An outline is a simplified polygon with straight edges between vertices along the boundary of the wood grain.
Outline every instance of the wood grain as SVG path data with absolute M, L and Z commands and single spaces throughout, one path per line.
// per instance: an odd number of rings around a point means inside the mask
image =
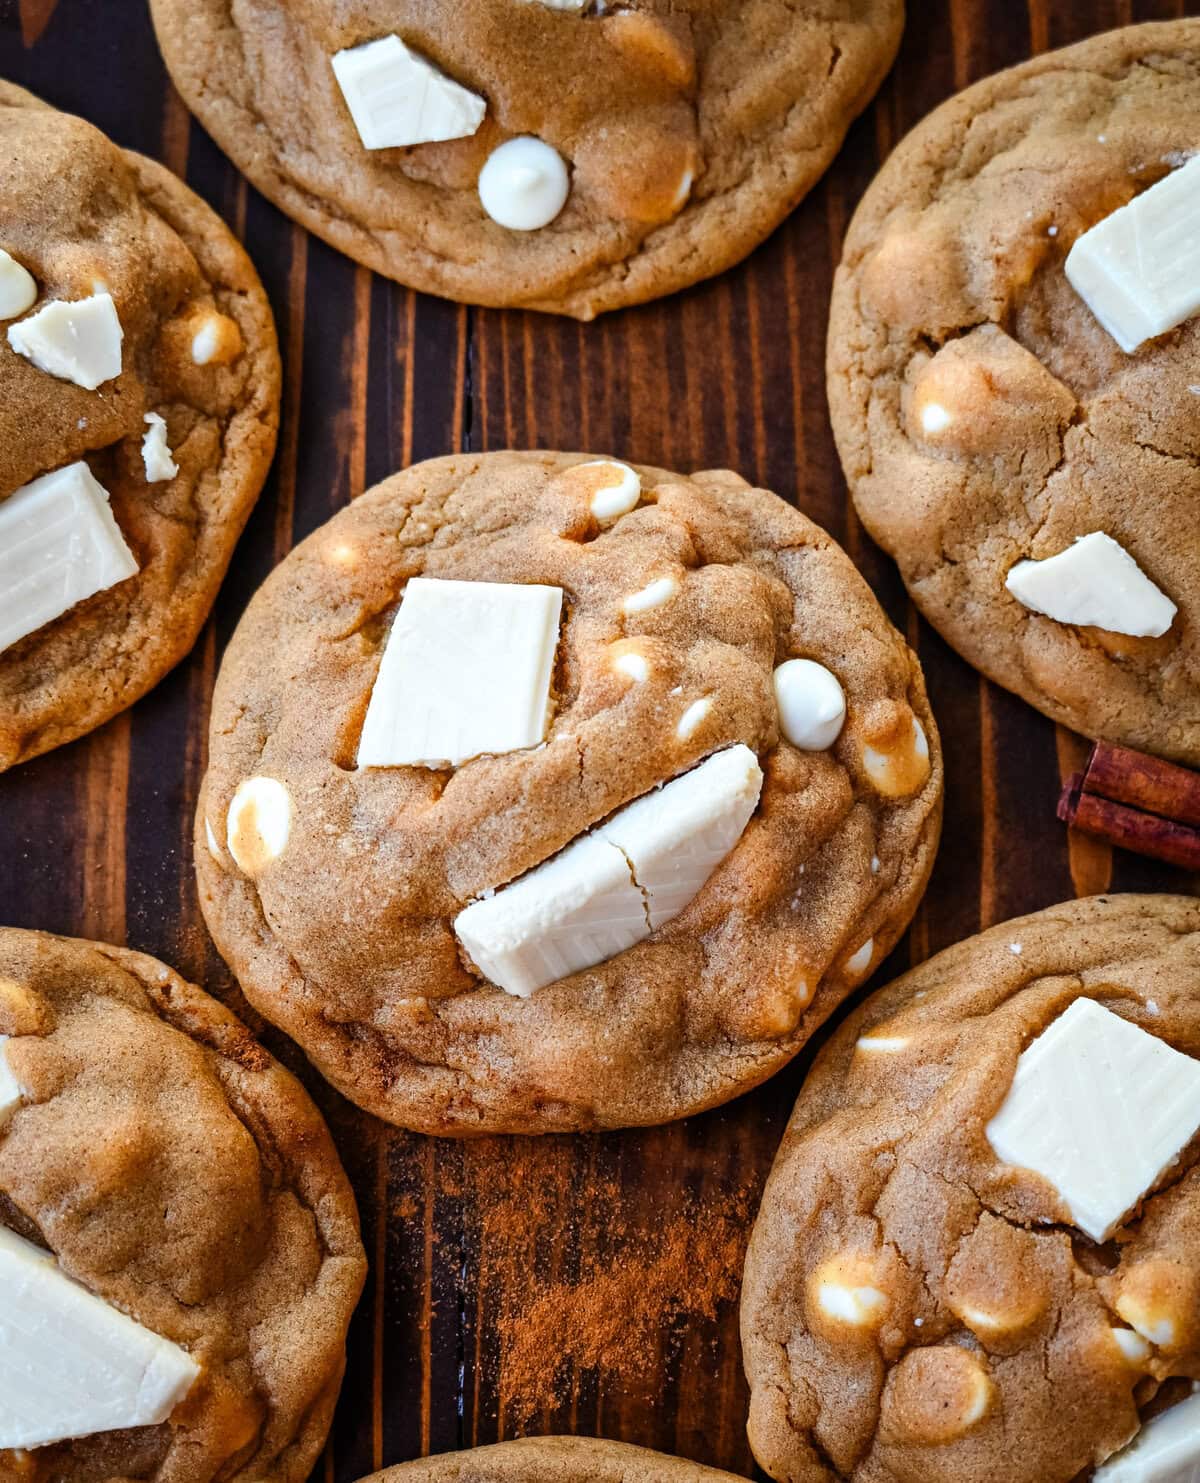
M 914 616 L 893 566 L 863 534 L 847 501 L 827 420 L 822 374 L 829 282 L 851 210 L 885 154 L 915 122 L 956 88 L 1023 57 L 1121 23 L 1200 13 L 1178 0 L 916 0 L 901 58 L 877 102 L 855 126 L 832 172 L 785 226 L 740 269 L 682 296 L 585 326 L 532 315 L 475 310 L 422 298 L 367 273 L 295 227 L 253 193 L 185 113 L 164 77 L 144 7 L 132 0 L 0 0 L 0 71 L 186 175 L 246 241 L 275 305 L 285 360 L 284 423 L 279 455 L 208 627 L 191 658 L 130 713 L 89 738 L 0 778 L 0 920 L 127 943 L 162 957 L 236 1006 L 240 997 L 202 929 L 190 869 L 190 821 L 203 765 L 206 711 L 220 653 L 251 593 L 292 544 L 393 468 L 449 450 L 529 446 L 587 449 L 685 469 L 727 464 L 795 501 L 844 544 L 922 657 L 947 750 L 946 833 L 931 888 L 910 932 L 875 980 L 1008 915 L 1101 889 L 1196 889 L 1196 880 L 1066 835 L 1053 816 L 1061 778 L 1079 764 L 1080 742 L 981 679 Z M 445 1143 L 389 1131 L 347 1105 L 308 1072 L 294 1047 L 267 1028 L 266 1043 L 305 1079 L 328 1116 L 359 1197 L 372 1274 L 352 1331 L 346 1384 L 321 1477 L 344 1483 L 388 1462 L 531 1431 L 576 1430 L 641 1442 L 748 1473 L 735 1292 L 740 1243 L 808 1057 L 733 1106 L 673 1127 L 599 1137 Z M 585 1307 L 623 1276 L 632 1295 L 673 1241 L 696 1258 L 652 1322 L 630 1301 L 631 1342 L 598 1355 L 580 1341 Z M 562 1318 L 537 1379 L 520 1327 L 541 1305 Z M 704 1270 L 715 1249 L 725 1270 Z

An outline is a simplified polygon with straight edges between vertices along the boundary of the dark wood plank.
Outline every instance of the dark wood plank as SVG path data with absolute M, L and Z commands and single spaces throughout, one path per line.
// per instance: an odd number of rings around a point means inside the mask
M 204 722 L 220 653 L 250 595 L 280 557 L 347 500 L 397 467 L 447 450 L 522 446 L 579 448 L 687 469 L 728 464 L 792 500 L 841 540 L 922 657 L 947 749 L 947 828 L 931 888 L 910 931 L 875 981 L 995 920 L 1093 890 L 1197 888 L 1195 880 L 1064 833 L 1052 815 L 1059 780 L 1078 763 L 1083 743 L 985 682 L 915 617 L 891 562 L 867 539 L 848 504 L 827 419 L 822 375 L 829 282 L 851 212 L 882 159 L 908 129 L 954 89 L 1035 52 L 1129 21 L 1200 13 L 1186 0 L 916 0 L 899 62 L 876 103 L 853 128 L 835 168 L 782 229 L 739 270 L 673 299 L 584 326 L 533 315 L 472 310 L 419 297 L 364 272 L 291 224 L 247 186 L 183 109 L 164 77 L 143 6 L 83 0 L 0 0 L 0 70 L 181 172 L 248 243 L 274 304 L 285 358 L 284 426 L 279 456 L 209 624 L 192 657 L 136 708 L 88 739 L 0 778 L 0 920 L 130 943 L 163 957 L 247 1012 L 202 927 L 190 873 L 190 821 L 204 760 Z M 351 1335 L 347 1380 L 321 1478 L 346 1483 L 387 1462 L 532 1431 L 575 1430 L 638 1441 L 748 1473 L 736 1305 L 741 1249 L 779 1134 L 815 1046 L 764 1087 L 729 1107 L 675 1126 L 607 1136 L 445 1143 L 387 1130 L 342 1101 L 309 1072 L 296 1048 L 248 1013 L 272 1049 L 304 1078 L 326 1113 L 357 1191 L 372 1271 Z

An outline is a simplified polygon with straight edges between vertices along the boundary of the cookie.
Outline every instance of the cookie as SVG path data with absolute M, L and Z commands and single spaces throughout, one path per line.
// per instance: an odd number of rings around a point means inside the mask
M 468 0 L 375 7 L 255 0 L 232 13 L 224 0 L 153 0 L 152 13 L 165 61 L 186 102 L 236 164 L 284 212 L 365 265 L 419 290 L 473 303 L 543 309 L 590 319 L 600 312 L 667 294 L 731 266 L 763 240 L 818 180 L 893 61 L 903 25 L 903 0 L 826 0 L 798 5 L 780 0 L 641 0 L 636 9 L 575 0 Z
M 220 1004 L 155 960 L 123 949 L 35 932 L 0 928 L 0 1284 L 6 1292 L 0 1323 L 0 1478 L 27 1483 L 83 1483 L 96 1478 L 304 1480 L 324 1443 L 343 1372 L 346 1330 L 366 1274 L 354 1200 L 325 1126 L 305 1091 Z
M 424 1458 L 380 1471 L 362 1483 L 715 1483 L 729 1483 L 736 1475 L 638 1446 L 583 1436 L 533 1437 Z
M 98 727 L 149 690 L 190 648 L 203 624 L 273 454 L 280 390 L 280 371 L 271 311 L 253 268 L 229 230 L 203 202 L 160 165 L 116 146 L 86 122 L 46 106 L 15 86 L 0 83 L 0 130 L 7 162 L 0 194 L 0 696 L 0 771 Z
M 575 455 L 536 452 L 454 456 L 420 464 L 370 490 L 292 552 L 254 597 L 226 653 L 218 679 L 196 829 L 197 876 L 207 925 L 254 1005 L 294 1037 L 325 1076 L 361 1106 L 398 1125 L 444 1134 L 608 1127 L 663 1122 L 729 1099 L 779 1068 L 901 935 L 928 878 L 940 823 L 941 755 L 918 664 L 840 548 L 795 509 L 728 472 L 680 475 Z
M 829 334 L 828 383 L 834 431 L 855 505 L 869 531 L 893 557 L 920 611 L 970 663 L 1066 727 L 1194 765 L 1200 764 L 1200 545 L 1194 537 L 1200 506 L 1200 191 L 1194 157 L 1200 149 L 1200 19 L 1133 26 L 1033 60 L 971 87 L 936 110 L 893 153 L 856 212 L 836 277 Z M 1143 244 L 1135 272 L 1126 271 L 1133 239 Z
M 806 1081 L 773 1168 L 751 1239 L 743 1288 L 741 1337 L 752 1395 L 749 1434 L 757 1460 L 776 1480 L 905 1483 L 1069 1483 L 1093 1467 L 1106 1483 L 1168 1476 L 1142 1466 L 1182 1424 L 1192 1437 L 1190 1465 L 1200 1462 L 1200 1429 L 1192 1383 L 1200 1376 L 1200 959 L 1200 902 L 1192 898 L 1130 895 L 1078 900 L 1002 924 L 947 950 L 870 997 L 834 1034 Z

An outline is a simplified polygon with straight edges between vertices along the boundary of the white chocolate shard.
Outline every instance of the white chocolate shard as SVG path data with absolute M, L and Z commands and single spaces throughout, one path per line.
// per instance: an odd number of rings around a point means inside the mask
M 781 731 L 788 742 L 802 750 L 819 751 L 829 749 L 840 735 L 846 716 L 845 694 L 835 675 L 823 665 L 809 659 L 792 659 L 781 664 L 774 671 L 773 684 Z
M 110 295 L 104 292 L 76 301 L 52 300 L 34 314 L 10 326 L 7 332 L 8 341 L 13 350 L 29 359 L 42 371 L 91 391 L 121 374 L 123 333 L 115 305 Z
M 137 574 L 138 567 L 111 512 L 108 495 L 82 460 L 36 479 L 0 502 L 0 652 L 65 613 L 78 603 Z
M 162 482 L 173 478 L 180 472 L 167 441 L 167 427 L 164 419 L 158 413 L 150 412 L 145 414 L 144 421 L 149 425 L 142 440 L 142 455 L 147 482 Z
M 1057 1191 L 1073 1224 L 1097 1241 L 1105 1241 L 1173 1163 L 1200 1127 L 1200 1063 L 1089 999 L 1080 998 L 1054 1020 L 1020 1056 L 1008 1096 L 985 1130 L 992 1148 L 1003 1162 L 1041 1174 Z
M 704 696 L 691 703 L 685 710 L 677 723 L 676 732 L 679 739 L 687 740 L 694 734 L 711 710 L 713 703 L 711 697 Z
M 611 460 L 596 460 L 578 466 L 582 468 L 604 469 L 610 471 L 612 482 L 604 484 L 594 493 L 590 502 L 590 508 L 597 521 L 603 524 L 608 523 L 633 510 L 638 503 L 641 495 L 641 481 L 636 471 L 624 464 Z
M 364 723 L 357 759 L 359 768 L 400 766 L 453 767 L 480 755 L 498 755 L 535 746 L 544 739 L 550 709 L 550 689 L 558 641 L 563 591 L 551 586 L 413 578 L 407 584 L 383 654 Z
M 1157 637 L 1169 631 L 1177 611 L 1176 604 L 1151 581 L 1119 543 L 1103 532 L 1094 532 L 1076 539 L 1072 546 L 1048 559 L 1019 561 L 1008 573 L 1005 586 L 1025 607 L 1063 623 L 1101 628 L 1107 631 L 1141 637 Z
M 162 1423 L 191 1390 L 200 1373 L 199 1366 L 177 1345 L 154 1334 L 67 1276 L 51 1254 L 0 1226 L 0 1399 L 0 1449 L 34 1448 L 96 1433 Z
M 38 293 L 37 285 L 30 273 L 5 250 L 0 248 L 0 320 L 12 319 L 26 312 L 36 301 Z
M 477 132 L 488 108 L 484 99 L 456 82 L 393 34 L 333 54 L 332 68 L 364 147 L 372 150 L 468 137 Z
M 1108 1459 L 1093 1475 L 1093 1483 L 1195 1483 L 1200 1474 L 1200 1393 L 1194 1393 L 1146 1423 L 1127 1446 Z
M 1076 241 L 1065 263 L 1068 280 L 1121 349 L 1131 355 L 1142 344 L 1173 329 L 1200 312 L 1200 159 L 1198 155 L 1099 223 Z
M 290 839 L 293 811 L 291 796 L 284 785 L 272 777 L 259 775 L 242 782 L 232 797 L 227 816 L 227 847 L 238 868 L 249 877 L 254 878 L 284 853 Z
M 675 596 L 679 590 L 679 582 L 674 576 L 666 576 L 652 581 L 645 587 L 625 597 L 622 604 L 623 613 L 632 615 L 659 607 Z
M 697 768 L 626 806 L 594 831 L 577 838 L 561 852 L 502 889 L 467 906 L 455 920 L 455 932 L 480 971 L 507 992 L 524 998 L 546 984 L 609 959 L 642 939 L 683 910 L 737 842 L 757 804 L 763 778 L 753 751 L 740 745 L 715 754 Z
M 520 136 L 503 142 L 489 156 L 478 177 L 478 194 L 484 210 L 498 224 L 510 230 L 533 231 L 547 226 L 561 213 L 570 192 L 570 179 L 565 160 L 551 145 L 533 136 Z
M 5 1047 L 10 1037 L 0 1034 L 0 1122 L 22 1101 L 23 1095 L 22 1090 L 9 1065 Z

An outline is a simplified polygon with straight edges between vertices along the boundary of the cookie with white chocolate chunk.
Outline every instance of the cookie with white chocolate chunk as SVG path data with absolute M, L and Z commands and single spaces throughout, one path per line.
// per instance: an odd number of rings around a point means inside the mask
M 1196 766 L 1200 763 L 1200 462 L 1200 18 L 1129 27 L 1036 59 L 979 83 L 940 107 L 899 145 L 867 193 L 850 228 L 835 285 L 829 338 L 828 381 L 834 429 L 851 492 L 865 525 L 893 557 L 923 614 L 971 663 L 1060 723 L 1084 733 Z
M 298 1040 L 314 1063 L 345 1095 L 389 1121 L 432 1132 L 535 1131 L 658 1123 L 725 1101 L 778 1069 L 885 955 L 908 922 L 930 872 L 940 821 L 942 778 L 938 743 L 918 664 L 843 552 L 797 510 L 727 471 L 684 476 L 592 457 L 540 452 L 453 456 L 418 465 L 367 492 L 290 554 L 254 597 L 227 651 L 218 680 L 195 835 L 201 903 L 211 931 L 254 1005 Z
M 1200 901 L 1184 897 L 1127 895 L 1078 900 L 1002 924 L 951 948 L 874 994 L 835 1031 L 802 1089 L 765 1191 L 749 1247 L 742 1297 L 742 1343 L 752 1396 L 749 1435 L 758 1462 L 777 1480 L 866 1483 L 1069 1483 L 1092 1475 L 1101 1483 L 1141 1483 L 1193 1477 L 1200 1461 L 1200 1169 Z
M 0 83 L 0 133 L 7 163 L 0 186 L 0 708 L 0 771 L 88 732 L 141 697 L 188 651 L 205 619 L 271 460 L 278 412 L 280 374 L 271 311 L 253 268 L 230 231 L 205 204 L 162 166 L 118 147 L 83 120 L 54 110 L 13 85 Z
M 6 1483 L 89 1483 L 98 1479 L 303 1482 L 325 1441 L 343 1374 L 347 1328 L 366 1273 L 353 1197 L 324 1123 L 304 1090 L 219 1003 L 152 958 L 116 947 L 15 929 L 0 929 L 0 1478 Z
M 184 99 L 241 170 L 287 213 L 358 261 L 417 289 L 468 302 L 556 311 L 582 318 L 670 293 L 735 264 L 766 237 L 818 180 L 895 57 L 903 22 L 903 0 L 646 0 L 615 6 L 592 0 L 469 0 L 339 4 L 326 0 L 258 0 L 240 6 L 233 25 L 226 0 L 153 0 L 151 8 L 165 61 Z

